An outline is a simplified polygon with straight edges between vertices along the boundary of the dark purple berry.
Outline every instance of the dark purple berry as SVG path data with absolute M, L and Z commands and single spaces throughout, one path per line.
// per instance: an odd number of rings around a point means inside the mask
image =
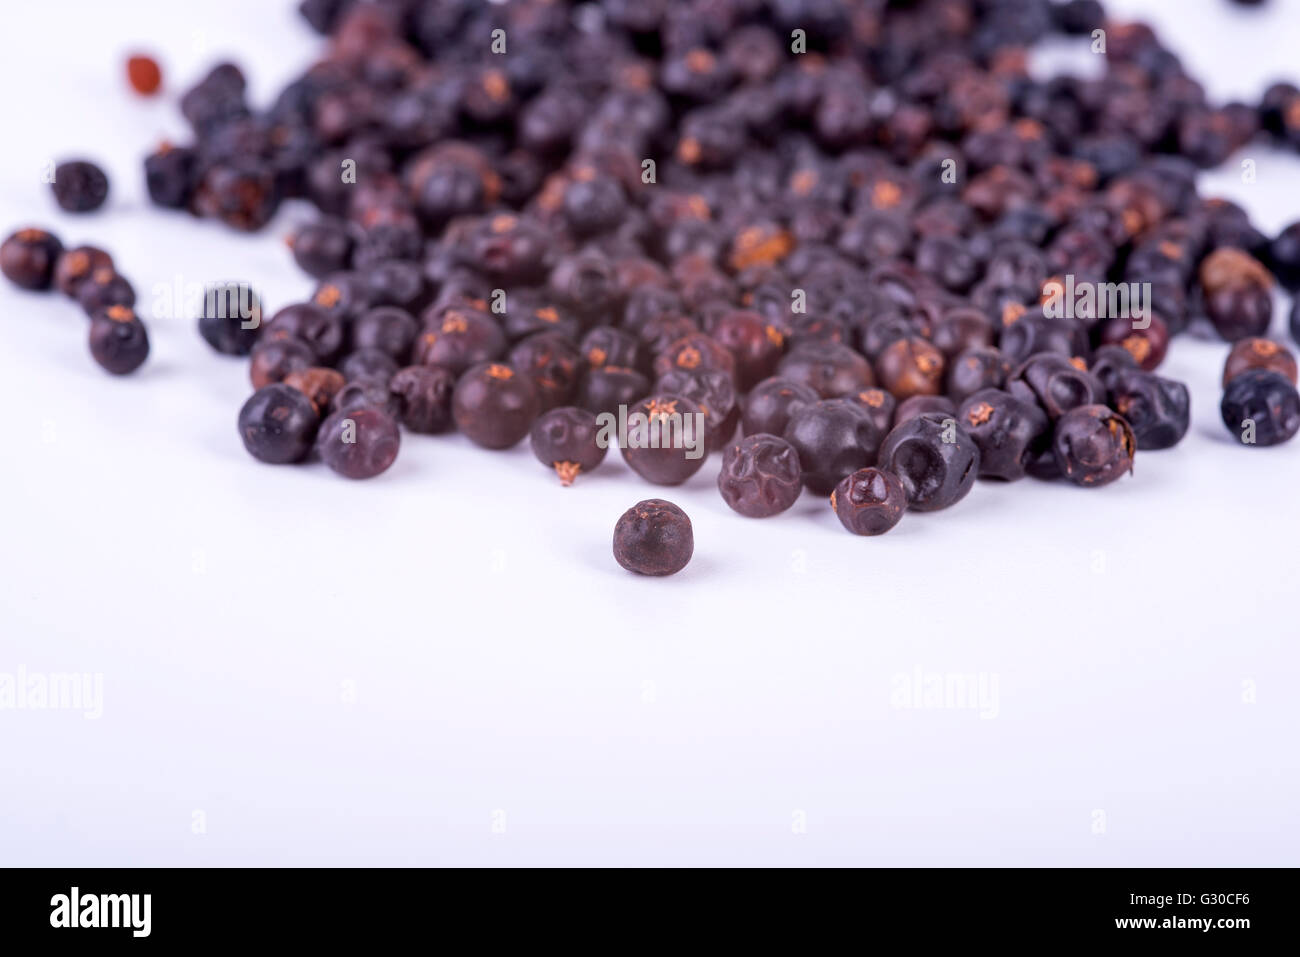
M 197 173 L 197 155 L 195 150 L 187 147 L 177 147 L 164 143 L 156 152 L 146 157 L 144 164 L 146 187 L 151 201 L 157 206 L 173 209 L 184 209 L 189 206 L 196 187 Z
M 537 389 L 531 377 L 504 363 L 483 362 L 472 367 L 461 376 L 454 389 L 452 407 L 454 420 L 459 430 L 478 445 L 491 449 L 504 449 L 515 445 L 527 435 L 540 410 Z
M 762 433 L 782 435 L 791 416 L 800 409 L 820 400 L 820 396 L 812 386 L 795 380 L 778 377 L 770 377 L 757 384 L 744 399 L 742 415 L 742 425 L 745 436 Z
M 405 361 L 410 355 L 418 330 L 418 323 L 409 312 L 394 306 L 380 306 L 364 313 L 353 322 L 351 330 L 352 345 L 356 349 L 377 349 L 399 362 Z
M 954 418 L 936 414 L 926 414 L 901 423 L 885 439 L 880 448 L 878 468 L 895 473 L 903 484 L 910 507 L 919 511 L 934 511 L 952 506 L 968 494 L 980 470 L 980 449 Z
M 1110 483 L 1133 471 L 1136 440 L 1131 427 L 1125 419 L 1104 405 L 1082 405 L 1067 411 L 1056 421 L 1052 443 L 1052 450 L 1060 473 L 1071 482 L 1084 487 L 1099 487 Z
M 364 377 L 346 381 L 334 396 L 330 406 L 333 412 L 346 412 L 358 409 L 369 408 L 379 409 L 396 420 L 400 412 L 400 399 L 391 392 L 386 378 Z
M 92 317 L 89 334 L 89 344 L 91 353 L 96 362 L 107 371 L 116 375 L 128 374 L 139 368 L 147 358 L 150 349 L 148 336 L 144 325 L 131 309 L 125 306 L 110 306 Z
M 339 475 L 352 479 L 366 479 L 379 475 L 390 467 L 396 458 L 400 447 L 400 431 L 395 421 L 386 411 L 371 407 L 336 412 L 321 424 L 315 447 L 324 462 Z
M 506 336 L 494 319 L 484 312 L 466 308 L 450 308 L 426 321 L 425 331 L 418 336 L 415 343 L 415 360 L 421 364 L 443 366 L 458 375 L 473 365 L 499 359 L 505 354 L 507 343 Z
M 734 436 L 741 414 L 734 383 L 730 375 L 719 370 L 688 371 L 674 368 L 660 377 L 653 388 L 656 392 L 682 396 L 693 401 L 705 415 L 709 440 L 708 447 L 710 452 L 717 451 Z
M 13 233 L 0 244 L 0 269 L 6 278 L 19 287 L 31 290 L 45 290 L 49 288 L 63 247 L 57 238 L 46 231 L 35 228 L 25 228 Z
M 782 359 L 776 368 L 778 376 L 805 384 L 813 388 L 824 400 L 851 395 L 872 387 L 876 384 L 870 363 L 862 356 L 847 346 L 832 342 L 810 341 L 799 345 Z
M 819 495 L 829 495 L 843 477 L 857 470 L 874 464 L 884 435 L 862 404 L 852 398 L 822 400 L 799 409 L 791 415 L 783 434 L 784 438 L 794 447 L 800 459 L 803 483 L 812 492 Z
M 961 426 L 970 436 L 980 451 L 979 475 L 1009 481 L 1023 478 L 1029 465 L 1046 450 L 1050 433 L 1048 417 L 1037 404 L 1025 401 L 998 389 L 988 388 L 975 393 L 964 400 L 956 414 Z
M 874 536 L 888 532 L 899 522 L 908 505 L 906 491 L 899 477 L 890 472 L 871 467 L 853 472 L 842 480 L 831 494 L 830 504 L 843 526 L 855 535 Z
M 54 272 L 53 281 L 56 288 L 70 298 L 76 299 L 81 285 L 95 271 L 101 269 L 115 270 L 111 256 L 103 250 L 92 246 L 81 246 L 73 249 L 65 250 L 59 255 Z
M 798 451 L 786 440 L 772 434 L 755 434 L 727 445 L 724 451 L 722 468 L 718 478 L 718 487 L 722 497 L 729 507 L 746 517 L 763 518 L 779 514 L 792 506 L 802 490 L 801 466 Z
M 1084 367 L 1082 359 L 1069 359 L 1056 353 L 1042 353 L 1025 361 L 1009 377 L 1006 390 L 1024 401 L 1035 402 L 1054 420 L 1073 408 L 1085 405 L 1104 404 L 1107 397 L 1105 386 Z
M 203 339 L 218 353 L 235 356 L 249 355 L 261 334 L 262 308 L 259 296 L 248 284 L 236 282 L 210 284 L 205 291 L 202 312 L 198 319 L 198 330 Z
M 616 523 L 613 540 L 613 555 L 621 567 L 638 574 L 650 576 L 664 576 L 679 573 L 689 562 L 693 553 L 693 531 L 689 517 L 677 506 L 661 499 L 651 499 L 640 502 L 626 511 Z
M 136 299 L 134 288 L 128 280 L 110 268 L 99 268 L 92 271 L 89 277 L 79 284 L 77 294 L 78 302 L 87 314 L 92 316 L 111 306 L 134 307 Z
M 397 361 L 385 351 L 375 348 L 362 348 L 355 350 L 340 360 L 337 367 L 347 381 L 372 380 L 385 384 L 395 375 L 399 367 Z
M 542 464 L 554 469 L 564 486 L 569 486 L 579 474 L 589 473 L 602 463 L 607 453 L 607 447 L 602 441 L 596 415 L 586 410 L 570 406 L 562 406 L 545 412 L 533 423 L 530 433 L 530 442 L 533 453 Z
M 1300 430 L 1300 398 L 1295 387 L 1280 373 L 1262 369 L 1256 369 L 1237 375 L 1226 387 L 1221 404 L 1221 415 L 1226 428 L 1245 445 L 1270 446 L 1290 441 Z
M 947 395 L 959 403 L 976 392 L 989 388 L 1002 389 L 1013 367 L 1011 362 L 1000 350 L 990 347 L 978 347 L 960 353 L 949 365 L 947 379 Z
M 250 380 L 256 390 L 269 384 L 282 381 L 290 372 L 308 369 L 316 365 L 317 359 L 315 352 L 308 344 L 291 336 L 281 338 L 263 339 L 256 343 L 251 353 Z
M 274 383 L 257 390 L 244 404 L 238 416 L 238 428 L 245 448 L 255 459 L 272 464 L 283 464 L 301 461 L 311 450 L 320 420 L 315 406 L 303 392 L 286 384 Z
M 1137 449 L 1146 451 L 1166 449 L 1177 445 L 1187 433 L 1190 423 L 1190 393 L 1183 383 L 1138 370 L 1128 370 L 1119 374 L 1110 390 L 1110 405 L 1129 423 L 1133 431 Z
M 678 485 L 690 478 L 702 467 L 708 451 L 708 435 L 705 416 L 696 403 L 685 397 L 668 394 L 657 394 L 642 400 L 627 410 L 626 441 L 622 448 L 624 459 L 634 471 L 651 483 L 662 485 Z
M 895 423 L 899 404 L 893 396 L 885 390 L 877 388 L 870 388 L 848 397 L 860 404 L 882 436 L 888 433 Z
M 451 409 L 452 397 L 456 380 L 450 371 L 439 367 L 411 366 L 398 371 L 389 382 L 389 391 L 397 398 L 400 422 L 413 432 L 431 434 L 449 431 L 454 425 Z
M 557 332 L 544 331 L 532 335 L 517 343 L 508 354 L 510 364 L 531 377 L 537 387 L 540 406 L 545 410 L 569 404 L 575 395 L 583 369 L 583 361 L 579 349 L 566 337 Z
M 323 218 L 299 229 L 289 240 L 289 247 L 298 266 L 311 276 L 321 278 L 347 268 L 351 259 L 353 247 L 353 238 L 347 224 L 340 220 L 329 218 Z
M 594 413 L 604 413 L 617 414 L 620 408 L 630 406 L 650 391 L 651 384 L 647 377 L 635 369 L 613 366 L 589 369 L 580 381 L 577 400 L 578 405 Z
M 65 212 L 80 213 L 93 211 L 101 207 L 107 198 L 109 190 L 109 181 L 103 170 L 92 162 L 79 160 L 61 163 L 56 166 L 51 187 L 57 203 Z

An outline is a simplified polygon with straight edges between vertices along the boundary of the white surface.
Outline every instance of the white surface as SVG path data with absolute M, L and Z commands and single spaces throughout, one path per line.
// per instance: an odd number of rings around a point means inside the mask
M 1296 865 L 1300 851 L 1296 603 L 1300 441 L 1276 450 L 1234 448 L 1217 415 L 1223 344 L 1179 339 L 1162 373 L 1186 380 L 1195 394 L 1192 433 L 1176 451 L 1139 455 L 1136 476 L 1100 492 L 1041 482 L 980 486 L 956 509 L 908 517 L 888 536 L 868 541 L 845 534 L 824 502 L 807 495 L 783 518 L 748 522 L 729 512 L 713 488 L 717 459 L 681 490 L 639 483 L 614 453 L 600 471 L 563 490 L 523 446 L 503 455 L 477 450 L 461 439 L 406 436 L 396 467 L 376 481 L 349 484 L 322 467 L 259 467 L 241 449 L 233 421 L 248 388 L 245 363 L 211 355 L 188 319 L 150 323 L 155 353 L 140 375 L 114 381 L 88 358 L 83 317 L 62 297 L 1 290 L 0 394 L 7 418 L 0 471 L 0 670 L 102 674 L 102 718 L 51 710 L 0 710 L 0 864 L 873 864 Z M 256 240 L 147 206 L 138 161 L 156 137 L 183 133 L 173 95 L 220 55 L 240 60 L 261 103 L 319 48 L 286 3 L 103 3 L 11 4 L 0 50 L 0 127 L 8 133 L 0 173 L 0 229 L 31 222 L 110 249 L 148 307 L 154 285 L 238 277 L 258 284 L 272 309 L 310 290 L 279 242 L 301 210 L 288 210 Z M 1270 76 L 1292 74 L 1300 30 L 1294 11 L 1246 14 L 1219 0 L 1124 2 L 1112 8 L 1151 12 L 1218 94 L 1255 97 Z M 679 502 L 694 520 L 696 559 L 673 580 L 641 580 L 623 573 L 610 558 L 611 527 L 626 506 L 656 494 Z M 114 182 L 107 210 L 81 219 L 58 213 L 39 177 L 44 161 L 79 153 L 104 161 Z M 977 710 L 895 708 L 895 677 L 915 672 L 995 676 L 996 706 Z M 1300 215 L 1300 160 L 1261 153 L 1258 184 L 1216 178 L 1271 230 Z M 164 58 L 170 96 L 144 104 L 125 91 L 119 60 L 138 45 Z

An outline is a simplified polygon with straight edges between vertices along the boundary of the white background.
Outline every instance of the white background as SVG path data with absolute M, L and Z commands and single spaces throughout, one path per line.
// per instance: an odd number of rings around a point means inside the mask
M 752 522 L 729 512 L 715 490 L 716 459 L 682 489 L 659 490 L 637 481 L 614 454 L 597 473 L 564 490 L 523 447 L 488 453 L 457 437 L 406 437 L 396 466 L 376 481 L 350 484 L 322 467 L 278 468 L 257 465 L 239 445 L 234 416 L 249 391 L 245 363 L 212 355 L 187 320 L 152 321 L 153 357 L 136 377 L 111 379 L 89 359 L 80 310 L 59 296 L 0 289 L 0 671 L 100 673 L 104 714 L 96 721 L 68 711 L 0 710 L 0 864 L 693 864 L 1296 865 L 1300 852 L 1296 601 L 1300 442 L 1275 450 L 1235 448 L 1217 415 L 1224 344 L 1179 338 L 1162 372 L 1189 382 L 1195 400 L 1191 434 L 1177 450 L 1139 455 L 1135 476 L 1099 492 L 1034 482 L 979 486 L 956 509 L 907 517 L 885 538 L 848 536 L 823 501 L 808 494 L 784 517 Z M 184 137 L 174 97 L 219 56 L 240 61 L 261 104 L 321 48 L 286 2 L 10 3 L 0 47 L 0 230 L 31 222 L 109 249 L 149 310 L 155 285 L 237 278 L 256 283 L 272 310 L 310 291 L 281 242 L 306 209 L 288 208 L 256 239 L 148 207 L 139 159 L 161 136 Z M 1272 77 L 1299 79 L 1300 20 L 1288 2 L 1251 14 L 1220 0 L 1111 0 L 1111 10 L 1149 13 L 1217 96 L 1255 98 Z M 637 499 L 658 495 L 677 501 L 695 522 L 696 558 L 680 576 L 652 581 L 625 574 L 609 555 L 614 520 Z M 1243 201 L 1269 232 L 1300 216 L 1300 159 L 1253 148 L 1259 182 L 1245 186 L 1231 169 L 1208 179 L 1212 189 Z M 79 218 L 58 212 L 39 176 L 44 162 L 81 154 L 104 163 L 114 188 L 103 212 Z M 917 671 L 995 679 L 996 705 L 986 710 L 897 708 L 896 681 Z M 133 47 L 156 51 L 167 67 L 168 96 L 148 103 L 127 92 L 120 62 Z

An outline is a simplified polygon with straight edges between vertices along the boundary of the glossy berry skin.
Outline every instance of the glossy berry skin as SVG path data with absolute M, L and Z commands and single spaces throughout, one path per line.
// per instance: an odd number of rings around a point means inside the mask
M 821 399 L 819 395 L 810 385 L 790 379 L 774 376 L 759 382 L 745 397 L 742 409 L 742 428 L 745 435 L 763 434 L 782 435 L 792 413 Z
M 603 368 L 607 366 L 638 368 L 642 363 L 642 353 L 640 340 L 634 335 L 626 330 L 610 326 L 598 326 L 588 331 L 581 339 L 579 349 L 589 368 Z
M 324 462 L 336 473 L 349 479 L 365 479 L 375 477 L 388 469 L 396 459 L 400 446 L 400 430 L 391 416 L 381 409 L 369 407 L 335 412 L 321 424 L 315 447 Z
M 719 370 L 688 371 L 674 368 L 660 377 L 653 388 L 655 392 L 682 396 L 695 402 L 706 417 L 710 452 L 719 451 L 735 434 L 741 413 L 732 376 Z
M 1162 318 L 1156 315 L 1149 315 L 1146 329 L 1135 329 L 1132 319 L 1120 317 L 1107 320 L 1101 329 L 1101 340 L 1104 345 L 1117 345 L 1129 352 L 1142 370 L 1150 372 L 1160 366 L 1166 355 L 1170 338 L 1167 326 Z
M 664 485 L 678 485 L 688 480 L 701 468 L 707 456 L 708 436 L 706 417 L 695 402 L 685 397 L 671 394 L 655 394 L 629 407 L 626 443 L 622 449 L 624 460 L 640 476 L 653 484 Z
M 882 437 L 888 433 L 895 423 L 895 417 L 900 404 L 891 394 L 879 388 L 869 388 L 848 397 L 861 405 Z
M 872 536 L 883 534 L 897 525 L 908 506 L 906 491 L 898 475 L 872 467 L 861 469 L 844 478 L 832 493 L 830 503 L 844 528 L 855 535 Z
M 419 364 L 443 366 L 458 375 L 474 365 L 498 359 L 506 353 L 507 341 L 504 332 L 488 314 L 474 309 L 451 308 L 443 310 L 430 322 L 426 321 L 425 330 L 416 338 L 414 356 Z
M 571 340 L 557 332 L 544 331 L 532 335 L 517 343 L 509 352 L 509 363 L 530 376 L 537 387 L 540 405 L 543 411 L 569 404 L 575 395 L 583 369 L 583 357 Z
M 987 388 L 1002 389 L 1013 368 L 1011 362 L 1000 350 L 990 347 L 979 347 L 962 352 L 949 363 L 947 377 L 947 395 L 959 404 L 972 394 Z
M 800 460 L 804 485 L 814 494 L 829 495 L 844 476 L 875 463 L 879 447 L 884 435 L 861 404 L 852 399 L 830 399 L 820 401 L 796 411 L 790 418 L 783 436 L 795 449 Z
M 1133 430 L 1137 449 L 1145 451 L 1166 449 L 1177 445 L 1187 433 L 1190 423 L 1190 392 L 1183 383 L 1137 370 L 1129 370 L 1118 374 L 1110 391 L 1110 406 L 1123 416 Z
M 354 320 L 376 304 L 373 300 L 373 292 L 364 275 L 350 270 L 332 274 L 321 281 L 311 295 L 309 305 L 325 312 L 332 317 L 345 322 Z
M 51 187 L 57 203 L 65 211 L 75 213 L 91 212 L 101 207 L 107 198 L 109 190 L 109 181 L 102 169 L 93 163 L 79 160 L 61 163 L 56 166 Z
M 618 564 L 628 571 L 647 576 L 665 576 L 675 574 L 687 566 L 693 554 L 693 531 L 691 523 L 684 511 L 672 503 L 659 499 L 651 499 L 640 502 L 626 511 L 616 523 L 613 539 L 613 554 Z
M 339 356 L 343 348 L 347 331 L 343 321 L 338 317 L 311 303 L 294 303 L 284 307 L 274 314 L 266 325 L 264 334 L 269 337 L 290 336 L 310 346 L 320 364 L 332 364 Z
M 647 377 L 637 370 L 624 367 L 607 366 L 589 369 L 580 381 L 576 404 L 596 414 L 605 413 L 617 414 L 619 406 L 630 406 L 651 390 L 651 384 Z
M 1252 283 L 1240 283 L 1225 286 L 1212 292 L 1207 292 L 1205 298 L 1206 313 L 1220 336 L 1228 342 L 1236 342 L 1245 338 L 1266 336 L 1271 323 L 1273 306 L 1271 292 L 1267 287 Z
M 1125 419 L 1104 405 L 1082 405 L 1068 411 L 1055 422 L 1052 450 L 1060 474 L 1075 484 L 1084 487 L 1098 487 L 1106 485 L 1133 471 L 1136 440 L 1131 427 Z
M 76 299 L 81 284 L 95 271 L 102 269 L 114 270 L 114 264 L 110 255 L 103 250 L 92 246 L 80 246 L 73 249 L 64 250 L 58 258 L 54 272 L 53 281 L 56 288 L 70 298 Z
M 1271 446 L 1287 442 L 1300 431 L 1300 398 L 1295 387 L 1280 373 L 1260 369 L 1245 372 L 1234 378 L 1227 386 L 1221 404 L 1221 415 L 1227 429 L 1243 444 Z M 1254 423 L 1253 443 L 1249 441 L 1248 423 Z
M 354 349 L 378 349 L 400 364 L 410 357 L 413 343 L 419 330 L 418 324 L 413 316 L 404 309 L 392 305 L 373 308 L 360 315 L 351 325 L 351 341 Z
M 1284 346 L 1272 340 L 1254 337 L 1241 340 L 1234 345 L 1226 361 L 1222 381 L 1224 388 L 1234 378 L 1244 372 L 1254 369 L 1264 369 L 1280 373 L 1293 385 L 1297 384 L 1297 363 L 1293 354 Z
M 980 451 L 980 476 L 1012 481 L 1024 478 L 1028 467 L 1046 448 L 1049 435 L 1049 420 L 1036 403 L 1027 402 L 999 389 L 984 389 L 970 396 L 961 404 L 957 416 L 960 425 L 971 437 Z
M 735 359 L 737 382 L 740 389 L 748 389 L 774 372 L 783 352 L 784 336 L 774 325 L 767 323 L 755 312 L 735 310 L 723 314 L 709 329 L 709 334 L 729 350 Z
M 937 395 L 941 393 L 945 374 L 945 361 L 942 353 L 927 341 L 918 337 L 909 337 L 896 340 L 884 349 L 876 359 L 876 373 L 882 387 L 901 400 L 920 395 Z
M 753 518 L 771 517 L 790 508 L 798 498 L 803 486 L 798 453 L 790 443 L 774 434 L 756 434 L 727 445 L 724 451 L 722 468 L 718 478 L 718 487 L 723 499 L 730 508 L 742 515 Z
M 968 494 L 979 472 L 981 453 L 972 439 L 953 418 L 935 414 L 924 414 L 899 425 L 886 437 L 880 449 L 877 467 L 897 475 L 906 491 L 909 507 L 919 511 L 934 511 L 952 506 Z
M 205 291 L 203 307 L 197 322 L 199 333 L 212 349 L 221 354 L 235 356 L 248 356 L 256 344 L 261 333 L 262 311 L 260 299 L 248 284 L 233 282 L 209 285 Z
M 654 359 L 653 370 L 656 376 L 662 376 L 674 369 L 689 371 L 722 371 L 734 377 L 735 361 L 730 351 L 703 333 L 692 333 L 677 340 Z
M 1072 408 L 1084 405 L 1099 405 L 1105 403 L 1107 396 L 1105 388 L 1097 378 L 1080 367 L 1082 360 L 1076 361 L 1057 354 L 1043 353 L 1032 357 L 1020 365 L 1009 378 L 1006 390 L 1024 401 L 1037 402 L 1053 421 Z
M 324 218 L 299 229 L 289 240 L 289 246 L 296 263 L 303 271 L 316 278 L 323 278 L 332 273 L 346 269 L 350 262 L 354 244 L 353 237 L 346 223 L 332 218 Z
M 808 385 L 824 399 L 836 398 L 854 394 L 875 386 L 876 382 L 870 363 L 862 356 L 847 346 L 829 341 L 810 341 L 800 344 L 780 361 L 777 368 L 778 376 Z
M 311 450 L 320 421 L 316 408 L 302 391 L 282 383 L 274 383 L 258 390 L 245 402 L 238 416 L 239 433 L 246 449 L 255 459 L 271 464 L 284 464 L 301 461 Z
M 0 244 L 0 271 L 11 282 L 24 289 L 42 291 L 50 287 L 57 261 L 63 249 L 59 240 L 47 231 L 35 228 L 25 228 L 13 233 Z
M 452 411 L 457 428 L 476 444 L 488 449 L 504 449 L 512 447 L 527 435 L 540 410 L 540 404 L 537 389 L 531 377 L 504 363 L 483 362 L 470 368 L 459 379 L 453 392 Z
M 409 366 L 398 371 L 389 382 L 390 393 L 396 398 L 399 421 L 413 432 L 427 434 L 446 432 L 454 426 L 451 407 L 456 378 L 449 370 L 426 366 Z
M 150 348 L 147 332 L 144 325 L 130 308 L 122 306 L 112 306 L 96 315 L 90 322 L 89 341 L 90 351 L 96 362 L 107 371 L 116 375 L 124 375 L 133 372 L 143 364 L 148 356 Z
M 262 339 L 253 347 L 249 370 L 251 383 L 256 390 L 269 384 L 282 381 L 290 372 L 307 369 L 317 364 L 315 351 L 306 343 L 292 336 Z
M 553 408 L 539 416 L 530 430 L 530 443 L 533 453 L 541 463 L 554 470 L 565 487 L 570 486 L 578 475 L 592 471 L 602 463 L 608 450 L 597 441 L 600 430 L 596 416 L 587 410 L 571 406 Z
M 92 271 L 91 275 L 79 284 L 77 292 L 77 301 L 87 315 L 93 316 L 99 312 L 111 306 L 134 307 L 136 300 L 134 289 L 128 280 L 110 268 L 100 268 Z

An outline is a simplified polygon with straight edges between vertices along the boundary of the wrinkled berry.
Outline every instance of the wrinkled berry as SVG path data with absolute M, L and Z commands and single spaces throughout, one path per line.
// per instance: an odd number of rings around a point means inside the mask
M 886 533 L 899 522 L 908 505 L 906 491 L 899 477 L 890 472 L 871 467 L 858 470 L 845 477 L 831 494 L 830 504 L 844 528 L 856 535 L 873 536 Z
M 640 502 L 626 511 L 616 523 L 613 540 L 613 553 L 618 564 L 629 571 L 648 576 L 666 576 L 681 571 L 689 562 L 693 554 L 693 531 L 689 517 L 677 506 L 661 499 L 651 499 Z
M 778 436 L 767 434 L 748 435 L 739 442 L 728 444 L 724 451 L 722 468 L 718 478 L 718 488 L 726 504 L 741 515 L 756 518 L 768 517 L 787 510 L 797 499 L 803 487 L 799 455 L 791 444 Z

